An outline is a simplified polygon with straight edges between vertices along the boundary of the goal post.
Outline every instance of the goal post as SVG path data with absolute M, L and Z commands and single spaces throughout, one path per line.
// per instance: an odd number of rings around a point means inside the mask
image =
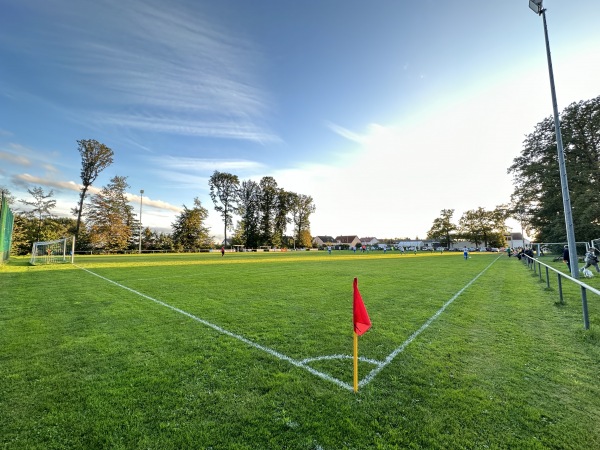
M 74 263 L 75 236 L 49 241 L 34 242 L 32 249 L 30 264 L 32 265 L 62 263 Z

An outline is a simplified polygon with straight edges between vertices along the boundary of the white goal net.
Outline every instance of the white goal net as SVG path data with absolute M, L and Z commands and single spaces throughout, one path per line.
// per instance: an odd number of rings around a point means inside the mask
M 30 264 L 34 265 L 39 264 L 65 263 L 69 262 L 73 263 L 75 242 L 75 237 L 70 237 L 51 241 L 37 242 L 33 244 Z

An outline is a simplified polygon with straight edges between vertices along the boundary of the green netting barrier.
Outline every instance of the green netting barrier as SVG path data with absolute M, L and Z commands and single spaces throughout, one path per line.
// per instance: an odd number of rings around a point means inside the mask
M 0 264 L 9 259 L 10 254 L 14 218 L 13 214 L 8 205 L 7 200 L 3 195 L 0 205 Z

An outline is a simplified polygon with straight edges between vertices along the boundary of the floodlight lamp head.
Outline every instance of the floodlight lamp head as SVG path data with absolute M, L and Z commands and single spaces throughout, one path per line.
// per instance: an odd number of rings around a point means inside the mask
M 543 13 L 543 8 L 542 4 L 543 0 L 529 0 L 529 8 L 537 14 L 540 15 Z

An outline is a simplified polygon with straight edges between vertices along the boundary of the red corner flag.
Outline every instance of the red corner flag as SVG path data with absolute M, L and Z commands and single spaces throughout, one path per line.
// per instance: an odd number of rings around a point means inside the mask
M 358 289 L 357 278 L 354 278 L 353 287 L 354 292 L 353 299 L 353 316 L 354 330 L 357 335 L 361 335 L 368 331 L 371 326 L 371 322 L 367 312 L 360 293 Z

